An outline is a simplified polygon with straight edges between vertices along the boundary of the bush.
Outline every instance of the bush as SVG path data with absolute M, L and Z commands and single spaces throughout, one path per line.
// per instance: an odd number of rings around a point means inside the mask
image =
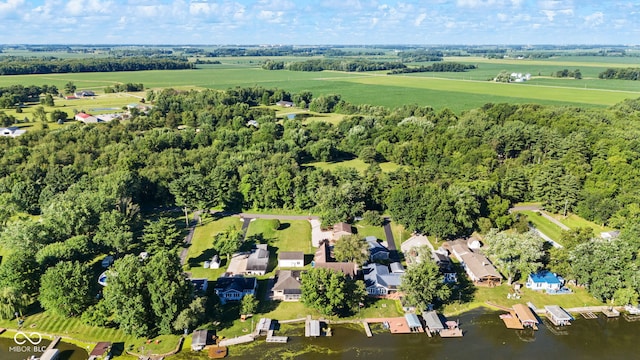
M 363 213 L 362 217 L 362 221 L 367 224 L 374 226 L 382 226 L 384 223 L 384 218 L 377 212 L 372 210 L 368 210 Z

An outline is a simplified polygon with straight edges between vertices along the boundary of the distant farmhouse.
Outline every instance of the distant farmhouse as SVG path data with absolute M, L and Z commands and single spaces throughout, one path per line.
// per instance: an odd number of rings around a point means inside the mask
M 90 90 L 82 90 L 75 92 L 74 95 L 77 98 L 91 97 L 96 96 L 95 92 Z
M 25 133 L 27 131 L 18 128 L 16 127 L 8 127 L 6 128 L 0 128 L 0 136 L 7 137 L 17 137 Z

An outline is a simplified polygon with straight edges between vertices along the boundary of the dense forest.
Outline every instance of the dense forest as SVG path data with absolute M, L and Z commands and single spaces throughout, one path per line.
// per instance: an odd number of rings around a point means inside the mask
M 46 74 L 53 73 L 107 72 L 124 71 L 161 70 L 192 69 L 195 65 L 189 62 L 186 58 L 150 57 L 145 57 L 141 56 L 137 57 L 74 59 L 63 59 L 47 57 L 39 58 L 30 58 L 10 56 L 0 57 L 0 75 Z
M 55 130 L 31 131 L 17 138 L 0 138 L 0 246 L 15 250 L 0 264 L 0 297 L 14 296 L 11 304 L 27 304 L 37 299 L 46 309 L 97 325 L 114 325 L 138 336 L 181 331 L 172 325 L 182 312 L 203 306 L 192 302 L 176 255 L 181 236 L 172 222 L 143 211 L 162 205 L 191 211 L 215 208 L 238 212 L 243 209 L 289 209 L 320 214 L 324 224 L 353 220 L 355 216 L 386 212 L 408 229 L 447 240 L 473 232 L 490 233 L 492 228 L 526 230 L 526 220 L 509 213 L 510 205 L 523 201 L 540 201 L 551 212 L 575 212 L 588 219 L 623 230 L 619 239 L 610 241 L 590 240 L 597 235 L 587 230 L 565 233 L 566 248 L 547 250 L 545 266 L 585 285 L 599 299 L 637 299 L 640 283 L 637 272 L 640 229 L 640 99 L 628 100 L 607 109 L 587 109 L 526 104 L 490 104 L 458 115 L 447 109 L 436 111 L 427 106 L 409 105 L 394 109 L 347 103 L 337 95 L 314 97 L 311 93 L 291 94 L 283 90 L 255 87 L 226 90 L 148 91 L 146 99 L 155 105 L 149 115 L 139 114 L 128 121 L 93 125 L 71 124 Z M 319 107 L 331 103 L 330 111 L 352 114 L 337 124 L 277 119 L 273 110 L 258 104 L 272 104 L 287 97 Z M 97 301 L 92 283 L 84 281 L 92 270 L 89 265 L 97 254 L 114 254 L 118 276 L 105 290 L 103 298 Z M 337 161 L 359 158 L 370 166 L 362 172 L 340 167 L 332 171 L 308 165 L 317 161 Z M 398 170 L 382 173 L 379 162 L 396 162 Z M 73 295 L 65 302 L 56 301 L 59 288 Z M 150 260 L 142 264 L 135 255 L 144 250 L 150 252 Z M 134 281 L 153 274 L 154 281 Z M 247 126 L 248 120 L 255 120 L 259 126 Z M 76 283 L 87 283 L 86 288 L 77 289 Z M 23 214 L 39 215 L 39 221 Z

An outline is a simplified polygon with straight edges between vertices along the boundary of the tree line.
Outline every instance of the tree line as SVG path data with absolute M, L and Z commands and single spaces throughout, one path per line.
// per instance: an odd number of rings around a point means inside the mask
M 609 68 L 601 73 L 597 76 L 601 79 L 610 79 L 633 80 L 640 80 L 640 68 Z
M 174 57 L 170 58 L 140 57 L 120 57 L 80 59 L 36 58 L 15 57 L 12 56 L 0 58 L 0 75 L 46 74 L 53 73 L 107 72 L 126 71 L 192 69 L 196 66 L 185 58 L 180 58 Z
M 284 69 L 292 71 L 318 71 L 329 70 L 353 72 L 388 70 L 404 68 L 407 66 L 399 62 L 379 62 L 361 59 L 357 60 L 345 60 L 323 59 L 313 59 L 303 61 L 286 63 L 279 61 L 268 61 L 263 64 L 262 68 L 268 70 L 280 70 Z
M 470 64 L 466 64 L 451 62 L 441 62 L 439 63 L 435 63 L 428 65 L 424 65 L 417 67 L 409 67 L 393 70 L 387 74 L 391 75 L 406 73 L 433 72 L 463 72 L 478 68 L 474 65 Z

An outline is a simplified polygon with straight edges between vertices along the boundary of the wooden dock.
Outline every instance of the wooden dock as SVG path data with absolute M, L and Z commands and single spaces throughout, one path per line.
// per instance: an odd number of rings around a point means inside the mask
M 288 337 L 286 336 L 275 336 L 274 334 L 274 330 L 269 330 L 267 334 L 266 341 L 266 342 L 271 343 L 285 343 L 288 341 Z
M 423 328 L 418 329 L 417 331 L 413 331 L 410 329 L 406 319 L 403 317 L 397 317 L 393 318 L 372 318 L 366 319 L 366 323 L 386 323 L 389 325 L 389 329 L 392 334 L 409 334 L 419 332 L 424 332 Z
M 620 316 L 620 312 L 618 310 L 611 308 L 607 309 L 605 309 L 602 311 L 604 315 L 608 318 L 613 318 L 618 317 Z
M 367 320 L 363 320 L 363 326 L 365 330 L 367 337 L 372 337 L 372 332 L 370 328 L 369 323 L 368 324 Z
M 597 319 L 597 315 L 595 313 L 591 312 L 581 312 L 580 314 L 586 319 Z
M 505 325 L 508 329 L 515 329 L 519 330 L 524 329 L 524 327 L 520 320 L 518 318 L 513 310 L 512 310 L 507 314 L 500 315 L 500 317 L 503 321 Z
M 60 336 L 56 336 L 49 345 L 46 349 L 47 350 L 54 349 L 58 345 L 61 340 L 61 338 Z
M 455 337 L 463 337 L 463 331 L 459 328 L 456 328 L 452 329 L 445 329 L 440 331 L 439 334 L 440 336 L 444 338 Z

